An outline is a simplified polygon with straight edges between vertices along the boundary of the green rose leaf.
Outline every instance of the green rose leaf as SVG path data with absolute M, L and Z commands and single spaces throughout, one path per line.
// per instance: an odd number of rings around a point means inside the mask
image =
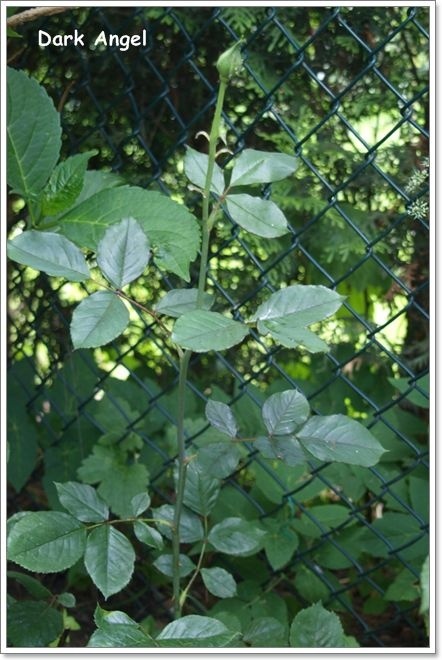
M 49 216 L 54 215 L 72 206 L 82 190 L 88 161 L 92 156 L 96 155 L 99 151 L 94 150 L 83 153 L 74 155 L 59 163 L 53 171 L 42 193 L 41 204 L 41 211 L 44 216 Z
M 54 106 L 53 102 L 43 87 L 35 80 L 28 77 L 23 71 L 7 68 L 7 181 L 14 191 L 21 194 L 28 199 L 36 195 L 44 186 L 57 162 L 61 146 L 61 132 L 60 117 Z
M 222 402 L 211 400 L 209 400 L 206 405 L 205 411 L 206 417 L 212 426 L 230 437 L 235 438 L 238 432 L 238 429 L 236 421 L 232 411 L 228 405 Z
M 286 218 L 282 211 L 274 202 L 256 197 L 246 194 L 233 194 L 227 196 L 226 201 L 228 211 L 234 221 L 244 229 L 259 236 L 267 238 L 272 238 L 282 236 L 288 232 L 288 227 Z
M 197 352 L 206 352 L 212 350 L 223 350 L 231 347 L 242 341 L 249 332 L 248 328 L 243 324 L 228 318 L 219 313 L 202 310 L 197 310 L 192 312 L 188 312 L 182 315 L 175 323 L 172 335 L 172 341 L 185 348 Z
M 6 576 L 10 579 L 14 579 L 18 581 L 27 591 L 30 595 L 37 599 L 47 599 L 52 597 L 52 593 L 37 580 L 34 578 L 24 573 L 13 571 L 8 571 Z
M 169 577 L 173 577 L 174 570 L 173 569 L 173 554 L 162 554 L 153 563 L 157 570 Z M 185 555 L 181 554 L 179 556 L 179 573 L 180 577 L 185 577 L 191 573 L 196 567 L 193 561 Z
M 200 234 L 198 224 L 195 218 L 186 207 L 155 191 L 149 191 L 133 186 L 119 186 L 102 190 L 86 199 L 61 217 L 59 228 L 62 233 L 78 245 L 95 251 L 99 242 L 110 225 L 121 221 L 121 218 L 130 217 L 136 218 L 146 235 L 152 248 L 157 265 L 189 281 L 189 265 L 197 257 L 200 240 Z
M 281 460 L 288 466 L 297 466 L 306 463 L 307 458 L 300 444 L 295 436 L 287 435 L 285 436 L 270 436 L 269 438 L 262 436 L 258 437 L 254 445 L 261 453 L 265 458 Z
M 97 606 L 94 615 L 94 620 L 98 628 L 93 634 L 86 647 L 99 648 L 149 647 L 154 647 L 158 646 L 152 638 L 144 632 L 136 622 L 123 612 L 117 611 L 107 611 Z
M 125 305 L 116 294 L 109 291 L 99 291 L 85 298 L 74 311 L 71 323 L 71 337 L 75 349 L 82 348 L 93 348 L 105 345 L 122 333 L 129 322 L 129 314 Z
M 161 551 L 164 545 L 163 539 L 161 535 L 155 528 L 151 527 L 142 521 L 136 521 L 133 526 L 135 535 L 139 541 L 149 546 L 157 549 Z
M 265 302 L 259 306 L 251 321 L 258 321 L 258 331 L 264 335 L 270 333 L 272 337 L 285 346 L 293 348 L 300 344 L 312 352 L 327 351 L 327 344 L 305 327 L 309 325 L 323 320 L 337 311 L 341 305 L 344 298 L 336 292 L 321 285 L 293 285 L 273 293 Z
M 74 595 L 69 592 L 65 592 L 58 595 L 57 596 L 57 602 L 64 607 L 69 608 L 75 607 L 76 605 L 76 599 Z
M 205 568 L 201 569 L 201 574 L 204 584 L 209 592 L 215 596 L 221 598 L 226 598 L 235 597 L 237 589 L 236 583 L 232 575 L 224 569 L 215 567 L 209 569 Z
M 84 560 L 87 571 L 94 583 L 106 598 L 122 590 L 129 582 L 133 572 L 135 557 L 135 552 L 130 542 L 125 536 L 110 525 L 103 525 L 92 530 L 89 534 L 87 541 Z
M 270 396 L 265 402 L 262 409 L 262 414 L 264 423 L 270 435 L 283 435 L 292 433 L 307 420 L 310 412 L 310 407 L 308 401 L 301 393 L 296 390 L 288 390 L 276 393 Z
M 241 454 L 238 446 L 230 442 L 218 442 L 209 444 L 198 449 L 198 462 L 209 475 L 222 479 L 227 477 L 235 471 L 241 458 Z
M 194 514 L 186 510 L 181 511 L 180 526 L 180 542 L 185 543 L 192 543 L 200 540 L 204 538 L 204 530 L 200 519 Z M 172 537 L 171 527 L 174 519 L 174 506 L 170 505 L 163 505 L 152 512 L 157 521 L 156 526 L 163 536 L 169 539 L 173 538 Z M 163 519 L 171 524 L 166 524 L 160 521 Z
M 84 281 L 90 277 L 89 269 L 84 256 L 79 248 L 66 238 L 56 233 L 27 230 L 8 242 L 7 251 L 9 258 L 17 262 L 41 271 L 53 276 L 60 276 L 72 281 Z
M 59 572 L 71 567 L 84 553 L 86 542 L 86 529 L 78 520 L 70 515 L 59 512 L 41 511 L 43 512 L 27 512 L 27 515 L 17 520 L 9 533 L 7 544 L 8 559 L 31 571 L 45 573 Z
M 60 502 L 74 517 L 83 522 L 100 522 L 108 519 L 109 514 L 109 510 L 105 502 L 100 498 L 95 489 L 88 485 L 70 481 L 62 484 L 55 482 L 55 484 Z
M 38 454 L 38 445 L 36 429 L 36 424 L 28 414 L 20 408 L 12 403 L 16 401 L 14 397 L 8 394 L 7 431 L 8 449 L 9 451 L 8 456 L 7 477 L 18 493 L 23 488 L 36 466 Z
M 235 159 L 230 182 L 230 188 L 238 185 L 261 184 L 277 181 L 285 178 L 292 174 L 296 169 L 299 161 L 294 157 L 283 153 L 274 153 L 250 149 L 244 149 L 239 156 Z
M 187 312 L 194 311 L 198 308 L 197 306 L 198 290 L 194 288 L 189 289 L 174 289 L 166 293 L 163 297 L 154 307 L 155 311 L 172 317 L 177 318 Z M 204 292 L 202 299 L 201 309 L 209 310 L 213 303 L 213 296 Z
M 145 233 L 138 222 L 133 218 L 124 218 L 121 222 L 111 225 L 106 231 L 97 248 L 97 263 L 103 274 L 115 287 L 120 288 L 133 281 L 141 275 L 149 262 L 150 254 L 148 240 Z
M 296 435 L 305 450 L 321 461 L 340 462 L 366 467 L 377 464 L 381 456 L 385 451 L 371 432 L 358 422 L 342 414 L 311 417 Z
M 266 535 L 265 531 L 248 521 L 240 518 L 230 517 L 215 525 L 210 532 L 208 538 L 209 542 L 220 552 L 235 556 L 249 556 L 258 552 L 263 546 L 263 540 Z
M 184 160 L 184 172 L 188 179 L 202 190 L 205 189 L 206 176 L 208 168 L 208 164 L 209 160 L 208 155 L 197 151 L 186 145 L 186 152 Z M 219 166 L 214 162 L 214 166 L 210 190 L 218 195 L 222 194 L 225 188 L 223 172 Z
M 193 460 L 187 466 L 184 496 L 184 504 L 190 509 L 200 515 L 207 516 L 211 511 L 215 505 L 220 491 L 220 480 L 207 473 L 203 466 L 197 460 Z
M 285 640 L 285 645 L 287 644 L 286 640 L 287 636 L 287 626 L 282 623 L 273 617 L 267 616 L 263 616 L 252 620 L 252 622 L 246 628 L 244 632 L 244 640 L 250 643 L 255 647 L 274 647 L 278 641 L 280 646 Z
M 46 601 L 16 601 L 7 608 L 8 628 L 7 633 L 11 643 L 16 647 L 46 647 L 57 639 L 63 631 L 63 616 L 61 612 L 49 606 Z
M 109 446 L 95 445 L 91 454 L 85 458 L 77 473 L 82 481 L 92 484 L 100 482 L 97 490 L 99 494 L 106 502 L 114 513 L 121 517 L 130 517 L 134 515 L 132 501 L 134 497 L 147 488 L 149 480 L 149 474 L 145 465 L 139 462 L 127 463 L 125 456 L 116 446 Z
M 131 504 L 132 512 L 134 516 L 139 516 L 149 508 L 151 503 L 151 498 L 147 492 L 141 492 L 134 496 L 131 500 Z
M 221 647 L 226 646 L 239 635 L 231 631 L 222 623 L 216 619 L 198 615 L 187 615 L 167 625 L 156 638 L 156 642 L 161 642 L 161 646 L 176 647 Z
M 257 327 L 259 332 L 264 336 L 270 334 L 273 339 L 280 344 L 288 348 L 295 348 L 300 346 L 312 353 L 324 352 L 328 352 L 329 348 L 326 342 L 321 339 L 314 333 L 306 328 L 300 328 L 295 326 L 292 318 L 288 319 L 283 319 L 263 321 L 258 321 Z
M 292 558 L 299 544 L 299 536 L 286 524 L 281 524 L 272 520 L 267 520 L 265 526 L 268 531 L 264 541 L 264 548 L 266 556 L 273 570 L 276 571 L 285 566 Z
M 296 648 L 333 648 L 344 647 L 344 632 L 338 616 L 334 613 L 326 610 L 321 603 L 317 603 L 309 607 L 302 610 L 297 614 L 292 623 L 290 630 L 290 646 Z
M 324 319 L 336 312 L 345 298 L 336 292 L 321 285 L 293 285 L 275 292 L 264 302 L 259 306 L 251 321 L 278 319 L 292 317 L 297 326 L 306 326 Z

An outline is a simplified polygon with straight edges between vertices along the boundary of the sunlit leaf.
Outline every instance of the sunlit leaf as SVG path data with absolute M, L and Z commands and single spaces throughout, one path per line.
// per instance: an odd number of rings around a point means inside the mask
M 119 222 L 110 226 L 106 231 L 97 248 L 97 263 L 102 272 L 115 287 L 121 288 L 137 278 L 143 273 L 149 261 L 150 255 L 148 240 L 145 233 L 135 218 L 127 217 Z
M 47 216 L 56 214 L 72 206 L 82 190 L 87 166 L 89 159 L 99 152 L 95 150 L 83 153 L 74 155 L 59 163 L 53 171 L 42 193 L 41 208 L 42 214 Z
M 286 234 L 288 231 L 287 221 L 283 213 L 275 203 L 270 200 L 266 200 L 246 194 L 233 194 L 227 196 L 226 201 L 228 211 L 234 221 L 244 229 L 259 236 L 267 238 L 274 238 Z
M 340 462 L 367 467 L 375 465 L 385 451 L 370 431 L 357 421 L 341 414 L 336 415 L 311 417 L 296 435 L 305 450 L 319 460 Z
M 209 160 L 208 155 L 197 151 L 186 145 L 186 152 L 184 160 L 184 172 L 188 179 L 202 190 L 204 190 Z M 210 189 L 212 191 L 219 195 L 223 193 L 225 185 L 224 184 L 224 177 L 221 168 L 214 162 L 212 179 Z
M 198 307 L 197 303 L 198 295 L 198 290 L 194 288 L 189 289 L 174 289 L 166 293 L 160 301 L 156 304 L 154 308 L 157 312 L 176 318 L 187 312 L 196 310 Z M 202 298 L 201 305 L 201 309 L 209 310 L 213 303 L 213 296 L 204 292 Z
M 234 161 L 230 183 L 230 187 L 261 183 L 268 183 L 280 180 L 285 178 L 292 174 L 296 169 L 298 161 L 295 157 L 282 153 L 275 153 L 262 151 L 251 149 L 244 149 Z
M 122 333 L 129 322 L 129 314 L 125 305 L 116 294 L 109 291 L 98 291 L 81 301 L 74 311 L 71 323 L 71 336 L 74 348 L 91 348 L 105 345 Z
M 56 233 L 27 230 L 8 241 L 7 250 L 9 258 L 20 263 L 53 276 L 60 276 L 72 281 L 84 281 L 90 277 L 89 269 L 84 256 L 79 248 L 66 238 Z
M 235 345 L 242 341 L 249 332 L 248 328 L 243 324 L 228 318 L 219 313 L 202 310 L 197 310 L 192 312 L 188 312 L 181 316 L 175 323 L 172 335 L 172 340 L 179 345 L 185 348 L 198 352 L 206 352 L 212 350 L 223 350 Z

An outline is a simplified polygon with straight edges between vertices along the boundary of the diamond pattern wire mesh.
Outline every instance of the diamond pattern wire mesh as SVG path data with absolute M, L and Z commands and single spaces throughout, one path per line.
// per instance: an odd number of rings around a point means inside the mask
M 217 385 L 237 403 L 246 431 L 259 410 L 266 385 L 301 389 L 317 413 L 350 412 L 363 419 L 390 452 L 387 460 L 366 471 L 362 492 L 358 484 L 362 474 L 344 466 L 312 464 L 308 475 L 285 471 L 260 458 L 250 442 L 248 459 L 225 483 L 229 504 L 263 519 L 289 511 L 309 531 L 289 565 L 264 581 L 263 590 L 289 594 L 302 606 L 308 605 L 311 590 L 343 617 L 345 627 L 364 646 L 426 645 L 417 600 L 391 600 L 386 612 L 379 609 L 392 580 L 400 571 L 418 581 L 417 550 L 428 536 L 428 518 L 409 484 L 424 483 L 428 460 L 425 408 L 410 403 L 410 395 L 427 395 L 418 380 L 428 372 L 428 221 L 406 213 L 414 198 L 406 184 L 428 151 L 428 9 L 420 7 L 336 8 L 193 8 L 81 8 L 40 22 L 38 26 L 52 32 L 77 28 L 89 35 L 149 30 L 149 46 L 144 49 L 37 49 L 34 23 L 11 63 L 39 78 L 62 112 L 65 154 L 98 147 L 93 167 L 108 167 L 132 183 L 172 193 L 187 186 L 180 165 L 185 143 L 203 149 L 196 133 L 209 128 L 218 86 L 213 61 L 234 40 L 246 36 L 245 75 L 231 88 L 224 119 L 233 152 L 246 146 L 297 154 L 300 164 L 294 180 L 261 191 L 281 205 L 291 224 L 290 235 L 269 245 L 225 220 L 211 254 L 208 277 L 221 309 L 228 306 L 239 320 L 282 283 L 302 282 L 336 287 L 347 296 L 343 314 L 323 328 L 333 348 L 327 356 L 307 356 L 273 346 L 257 335 L 252 347 L 192 358 L 191 409 L 188 438 L 190 444 L 206 430 L 198 411 Z M 10 264 L 10 385 L 15 399 L 40 421 L 46 460 L 33 474 L 51 496 L 51 480 L 75 479 L 76 469 L 97 438 L 116 424 L 123 439 L 134 431 L 143 439 L 153 488 L 160 502 L 171 501 L 166 479 L 174 462 L 172 437 L 165 428 L 174 424 L 173 393 L 177 383 L 177 363 L 155 321 L 139 314 L 129 333 L 95 356 L 81 350 L 72 357 L 68 329 L 70 314 L 82 291 Z M 145 616 L 147 598 L 156 612 L 170 605 L 148 575 L 139 574 L 125 594 L 128 603 Z M 163 287 L 174 287 L 175 278 L 157 271 L 145 283 L 133 285 L 131 295 L 144 304 L 154 303 Z M 410 532 L 396 546 L 377 524 L 385 512 L 408 516 Z M 46 497 L 37 486 L 11 495 L 11 511 L 40 506 Z M 346 516 L 325 520 L 317 502 L 345 506 Z M 387 380 L 399 374 L 408 385 L 400 394 Z M 360 547 L 348 542 L 353 524 L 361 526 Z M 199 198 L 188 190 L 183 199 L 198 212 Z M 307 592 L 293 576 L 293 567 L 310 582 Z M 60 467 L 73 442 L 78 455 Z M 365 560 L 362 548 L 373 549 L 373 556 Z M 204 605 L 195 598 L 193 607 L 204 612 Z M 20 213 L 14 213 L 12 225 L 20 220 Z M 105 415 L 96 414 L 105 401 Z M 257 568 L 250 559 L 251 576 Z

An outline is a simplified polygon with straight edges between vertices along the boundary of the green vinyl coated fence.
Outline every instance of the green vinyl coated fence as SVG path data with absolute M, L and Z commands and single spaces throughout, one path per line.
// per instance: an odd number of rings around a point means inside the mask
M 289 467 L 259 454 L 250 442 L 248 456 L 223 483 L 218 517 L 240 512 L 248 519 L 268 520 L 281 544 L 294 549 L 287 563 L 260 556 L 225 562 L 228 569 L 240 576 L 251 595 L 279 607 L 282 600 L 294 611 L 318 600 L 338 614 L 362 646 L 425 646 L 427 638 L 421 611 L 419 576 L 428 551 L 429 491 L 428 487 L 429 249 L 428 193 L 429 109 L 429 7 L 121 7 L 81 7 L 25 25 L 9 48 L 9 65 L 24 70 L 41 82 L 62 114 L 64 155 L 96 148 L 92 168 L 106 167 L 130 183 L 163 191 L 197 211 L 201 200 L 182 174 L 185 145 L 204 150 L 202 132 L 210 129 L 218 82 L 214 63 L 222 50 L 244 37 L 245 68 L 232 84 L 223 114 L 227 148 L 235 154 L 245 147 L 297 155 L 300 164 L 294 176 L 260 190 L 263 197 L 275 200 L 289 220 L 290 233 L 270 242 L 245 232 L 226 216 L 207 265 L 210 288 L 238 320 L 282 284 L 323 284 L 346 296 L 342 310 L 322 328 L 331 352 L 311 354 L 272 345 L 263 339 L 221 353 L 193 354 L 188 389 L 187 441 L 190 447 L 208 427 L 202 413 L 207 397 L 227 393 L 246 434 L 254 435 L 265 395 L 293 387 L 303 392 L 317 414 L 345 413 L 364 423 L 387 449 L 379 464 L 371 469 L 312 461 L 309 466 Z M 100 349 L 72 351 L 68 322 L 84 286 L 68 284 L 8 262 L 8 424 L 11 447 L 9 512 L 57 506 L 53 481 L 72 481 L 100 435 L 116 430 L 123 438 L 135 433 L 143 442 L 137 460 L 145 467 L 158 504 L 171 502 L 170 477 L 175 456 L 174 431 L 178 366 L 154 319 L 139 314 L 123 337 Z M 169 606 L 161 582 L 147 570 L 138 572 L 129 587 L 109 601 L 113 609 L 129 610 L 132 617 L 167 615 Z M 157 302 L 161 287 L 174 288 L 174 277 L 157 269 L 147 282 L 132 285 L 131 295 L 148 306 Z M 148 34 L 147 45 L 126 50 L 92 43 L 99 32 Z M 88 46 L 37 47 L 37 29 L 50 33 L 82 31 Z M 24 221 L 19 202 L 10 197 L 8 227 L 12 231 Z M 206 612 L 207 602 L 196 594 L 191 602 L 195 612 Z M 288 520 L 291 526 L 286 538 L 277 535 Z M 257 574 L 261 592 L 252 594 Z

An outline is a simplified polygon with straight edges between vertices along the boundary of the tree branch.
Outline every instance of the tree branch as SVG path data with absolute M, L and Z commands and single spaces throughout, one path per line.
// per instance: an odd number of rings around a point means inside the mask
M 35 7 L 21 12 L 12 16 L 7 19 L 7 27 L 14 29 L 23 24 L 37 19 L 43 16 L 48 16 L 64 12 L 72 9 L 75 7 Z

